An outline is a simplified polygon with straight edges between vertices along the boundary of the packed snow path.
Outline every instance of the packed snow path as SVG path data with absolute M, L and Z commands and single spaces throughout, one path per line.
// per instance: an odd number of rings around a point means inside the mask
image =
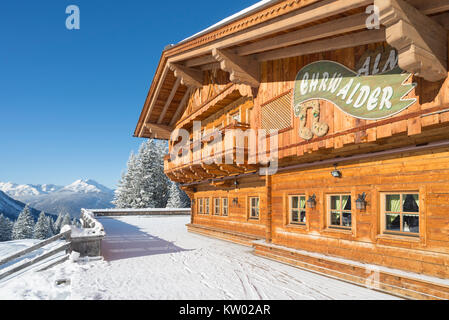
M 392 296 L 322 276 L 253 255 L 250 248 L 194 234 L 188 233 L 185 226 L 190 221 L 190 217 L 136 217 L 102 218 L 101 221 L 108 235 L 103 244 L 105 261 L 74 263 L 68 262 L 40 274 L 26 277 L 15 283 L 11 281 L 6 287 L 0 287 L 0 298 L 10 298 L 53 299 L 237 299 L 397 299 Z M 55 286 L 54 281 L 62 278 L 70 278 L 70 284 L 66 286 Z

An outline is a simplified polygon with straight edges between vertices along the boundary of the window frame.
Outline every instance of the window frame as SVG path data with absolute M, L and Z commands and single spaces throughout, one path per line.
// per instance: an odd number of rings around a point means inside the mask
M 327 220 L 327 224 L 328 228 L 332 229 L 343 230 L 352 230 L 354 224 L 353 216 L 354 218 L 354 211 L 353 198 L 351 193 L 336 193 L 334 194 L 328 194 L 327 197 L 327 206 L 326 210 Z M 348 196 L 350 197 L 351 205 L 351 210 L 342 210 L 341 206 L 342 202 L 342 197 L 344 196 Z M 340 198 L 340 209 L 334 210 L 332 210 L 331 201 L 332 201 L 332 197 L 336 197 L 334 196 L 339 196 Z M 332 211 L 336 211 L 340 213 L 340 225 L 336 225 L 332 224 Z M 350 212 L 351 216 L 351 226 L 346 226 L 342 225 L 343 218 L 343 214 Z
M 419 238 L 421 234 L 422 229 L 421 206 L 421 197 L 419 191 L 413 190 L 415 191 L 400 191 L 382 192 L 380 193 L 381 197 L 380 209 L 381 219 L 381 234 L 387 235 L 406 236 L 406 237 Z M 419 228 L 418 232 L 407 232 L 403 231 L 403 218 L 404 214 L 417 216 L 419 220 Z M 418 208 L 419 212 L 408 212 L 404 211 L 403 204 L 403 195 L 417 195 L 419 203 Z M 386 206 L 387 202 L 386 199 L 388 195 L 400 195 L 401 212 L 386 211 Z M 400 231 L 387 230 L 387 219 L 386 217 L 388 213 L 393 214 L 399 214 L 400 218 Z
M 204 213 L 204 203 L 203 198 L 198 198 L 198 205 L 197 212 L 199 215 L 203 215 Z
M 305 226 L 307 223 L 307 198 L 305 194 L 293 194 L 288 196 L 288 220 L 289 224 Z M 292 217 L 294 208 L 292 208 L 293 200 L 294 196 L 298 198 L 298 221 L 299 222 L 293 221 Z M 305 222 L 301 222 L 300 219 L 301 215 L 301 211 L 304 211 L 305 218 Z M 304 209 L 300 208 L 301 198 L 304 198 L 305 204 L 305 205 Z
M 252 220 L 260 220 L 260 197 L 258 196 L 250 196 L 249 198 L 248 196 L 249 206 L 249 219 Z M 252 209 L 254 208 L 257 209 L 257 216 L 253 216 L 252 213 Z M 254 206 L 253 208 L 252 202 L 253 199 L 257 199 L 257 206 Z
M 213 199 L 213 215 L 216 216 L 220 216 L 221 214 L 221 202 L 220 197 L 219 199 L 218 197 Z M 217 208 L 217 199 L 218 201 L 218 211 L 216 210 Z
M 204 204 L 205 208 L 204 209 L 204 213 L 205 215 L 209 215 L 210 213 L 210 198 L 206 197 L 208 198 L 204 198 L 205 202 Z
M 222 197 L 221 200 L 221 206 L 222 206 L 221 208 L 222 212 L 221 212 L 223 217 L 228 217 L 229 215 L 229 198 L 225 197 Z M 226 199 L 226 205 L 225 207 L 224 202 Z M 225 209 L 226 207 L 226 214 L 224 214 Z

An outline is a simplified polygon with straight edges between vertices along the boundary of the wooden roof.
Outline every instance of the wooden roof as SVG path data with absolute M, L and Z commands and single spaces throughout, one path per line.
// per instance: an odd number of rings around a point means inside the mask
M 441 22 L 448 21 L 447 13 L 440 14 L 449 10 L 449 0 L 350 0 L 286 0 L 277 2 L 256 12 L 251 11 L 236 20 L 232 20 L 227 24 L 196 36 L 164 50 L 134 133 L 136 137 L 168 139 L 167 132 L 173 131 L 175 123 L 179 121 L 186 106 L 189 94 L 202 83 L 202 71 L 217 67 L 229 73 L 236 83 L 245 83 L 255 87 L 254 75 L 256 71 L 255 67 L 259 62 L 332 50 L 385 41 L 386 35 L 384 25 L 378 30 L 367 30 L 365 8 L 377 1 L 405 1 L 426 15 L 433 15 L 433 19 Z

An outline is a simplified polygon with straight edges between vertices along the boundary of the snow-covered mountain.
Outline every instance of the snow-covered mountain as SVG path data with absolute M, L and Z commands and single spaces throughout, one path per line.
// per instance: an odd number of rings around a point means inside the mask
M 0 191 L 0 213 L 13 220 L 15 220 L 23 209 L 24 209 L 25 205 L 25 204 L 10 197 L 6 194 L 4 192 Z M 33 208 L 30 208 L 32 214 L 35 218 L 36 219 L 40 213 L 39 211 Z
M 78 180 L 71 184 L 64 187 L 55 185 L 20 185 L 12 183 L 0 183 L 0 190 L 15 199 L 28 204 L 32 207 L 50 213 L 57 214 L 60 212 L 66 212 L 75 217 L 79 217 L 81 208 L 110 208 L 114 207 L 111 202 L 114 196 L 114 191 L 104 186 L 93 180 Z
M 23 197 L 33 196 L 37 196 L 42 194 L 46 194 L 57 191 L 63 188 L 63 187 L 51 184 L 37 185 L 19 185 L 14 183 L 8 182 L 6 183 L 0 182 L 0 190 L 14 198 Z

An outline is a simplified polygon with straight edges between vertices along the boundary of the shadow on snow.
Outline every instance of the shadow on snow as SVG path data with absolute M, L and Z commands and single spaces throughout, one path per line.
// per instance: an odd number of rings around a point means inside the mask
M 106 236 L 102 242 L 101 248 L 103 256 L 106 261 L 112 261 L 147 256 L 174 253 L 188 251 L 175 245 L 171 242 L 165 240 L 151 235 L 142 231 L 137 227 L 116 219 L 110 218 L 101 218 L 100 220 L 104 227 L 106 232 Z

